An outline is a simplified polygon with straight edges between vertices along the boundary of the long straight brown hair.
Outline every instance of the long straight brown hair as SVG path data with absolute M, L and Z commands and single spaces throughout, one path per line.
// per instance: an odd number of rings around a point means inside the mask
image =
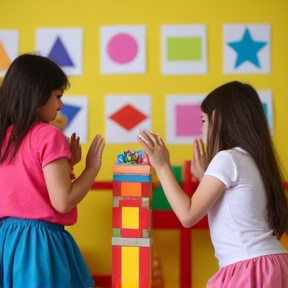
M 66 75 L 58 65 L 48 58 L 39 55 L 27 54 L 23 54 L 15 59 L 10 66 L 6 74 L 0 90 L 0 165 L 9 156 L 11 162 L 15 157 L 23 139 L 29 130 L 38 118 L 38 108 L 44 105 L 49 98 L 52 91 L 58 89 L 68 89 L 70 84 Z M 7 145 L 4 150 L 2 148 L 6 134 L 7 129 L 10 125 L 14 125 Z
M 251 85 L 234 81 L 225 84 L 212 91 L 204 100 L 201 105 L 201 110 L 208 115 L 209 123 L 209 128 L 207 140 L 207 159 L 209 164 L 212 159 L 219 151 L 240 147 L 248 152 L 253 158 L 261 174 L 265 188 L 268 202 L 267 206 L 269 226 L 272 228 L 279 239 L 288 229 L 288 203 L 284 188 L 284 184 L 280 168 L 276 158 L 276 154 L 262 104 L 256 91 Z

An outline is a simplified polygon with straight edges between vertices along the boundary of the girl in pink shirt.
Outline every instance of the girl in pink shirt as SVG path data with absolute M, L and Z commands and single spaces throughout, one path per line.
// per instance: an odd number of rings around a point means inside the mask
M 79 177 L 71 183 L 68 171 L 80 160 L 79 153 L 79 140 L 73 135 L 70 145 L 76 153 L 71 154 L 68 141 L 61 130 L 49 124 L 57 115 L 57 111 L 62 109 L 63 105 L 61 99 L 64 92 L 69 86 L 67 77 L 57 64 L 45 57 L 36 55 L 24 54 L 14 60 L 7 72 L 0 90 L 0 221 L 0 288 L 64 288 L 93 287 L 94 283 L 78 247 L 70 234 L 65 230 L 64 226 L 76 224 L 77 218 L 77 204 L 85 197 L 99 172 L 104 144 L 103 138 L 98 134 L 94 139 L 86 156 L 86 167 Z

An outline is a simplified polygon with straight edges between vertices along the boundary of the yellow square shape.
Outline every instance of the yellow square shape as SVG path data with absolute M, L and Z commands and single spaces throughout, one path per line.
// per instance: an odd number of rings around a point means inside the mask
M 137 207 L 122 207 L 122 228 L 125 229 L 139 229 L 139 208 Z

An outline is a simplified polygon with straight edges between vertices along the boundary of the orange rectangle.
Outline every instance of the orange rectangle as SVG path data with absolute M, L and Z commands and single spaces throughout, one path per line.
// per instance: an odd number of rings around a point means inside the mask
M 141 182 L 121 182 L 121 196 L 132 196 L 141 197 L 142 191 L 142 187 Z
M 150 175 L 151 171 L 151 167 L 150 165 L 138 164 L 140 165 L 134 164 L 115 164 L 113 168 L 113 173 L 116 174 L 137 174 L 146 175 Z

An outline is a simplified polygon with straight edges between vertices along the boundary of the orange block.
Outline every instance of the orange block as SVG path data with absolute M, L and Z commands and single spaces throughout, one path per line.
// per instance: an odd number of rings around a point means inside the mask
M 120 165 L 115 164 L 113 169 L 113 173 L 116 174 L 137 174 L 146 175 L 150 175 L 151 171 L 151 166 L 142 164 L 118 164 Z
M 121 182 L 121 196 L 130 196 L 141 197 L 142 187 L 141 182 Z

